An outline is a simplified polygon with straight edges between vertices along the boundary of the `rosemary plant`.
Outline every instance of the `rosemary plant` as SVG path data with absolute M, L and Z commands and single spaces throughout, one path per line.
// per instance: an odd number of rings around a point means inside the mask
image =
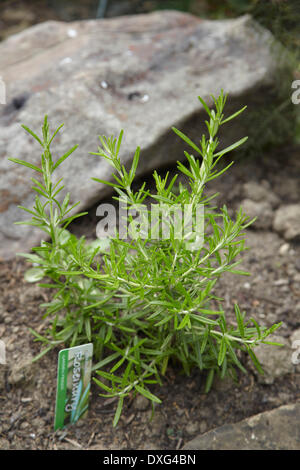
M 135 228 L 135 238 L 122 238 L 119 231 L 105 240 L 100 239 L 88 244 L 83 237 L 78 239 L 66 229 L 73 219 L 84 214 L 71 215 L 70 195 L 66 194 L 64 198 L 58 197 L 63 189 L 62 178 L 54 184 L 53 175 L 76 148 L 74 147 L 54 163 L 50 147 L 61 125 L 51 137 L 46 115 L 40 139 L 30 128 L 24 127 L 42 147 L 41 167 L 11 157 L 13 162 L 29 167 L 42 178 L 32 178 L 32 189 L 36 192 L 35 204 L 32 209 L 19 206 L 31 215 L 31 220 L 22 223 L 36 226 L 46 232 L 48 241 L 43 241 L 29 253 L 20 254 L 35 266 L 26 272 L 25 278 L 32 283 L 47 279 L 39 285 L 53 290 L 52 302 L 41 305 L 51 320 L 50 326 L 43 336 L 33 330 L 34 337 L 45 345 L 37 359 L 55 346 L 72 346 L 89 342 L 94 344 L 96 382 L 107 397 L 119 397 L 114 420 L 115 426 L 120 418 L 124 400 L 129 394 L 142 394 L 154 404 L 162 402 L 153 392 L 153 384 L 161 384 L 169 363 L 178 364 L 188 376 L 196 366 L 206 378 L 205 390 L 209 391 L 215 375 L 235 377 L 237 368 L 247 372 L 241 362 L 242 351 L 248 353 L 258 369 L 263 372 L 253 350 L 260 342 L 267 343 L 266 337 L 278 328 L 279 324 L 267 328 L 259 326 L 254 318 L 247 319 L 236 304 L 234 308 L 236 322 L 229 321 L 222 307 L 222 298 L 218 297 L 217 282 L 222 273 L 249 274 L 237 269 L 244 246 L 243 230 L 252 222 L 240 209 L 232 221 L 225 205 L 220 210 L 210 205 L 213 198 L 205 195 L 206 184 L 226 171 L 230 165 L 218 171 L 217 164 L 223 156 L 243 143 L 246 137 L 223 150 L 217 152 L 219 127 L 239 115 L 244 108 L 227 118 L 222 114 L 227 97 L 221 92 L 218 98 L 213 97 L 216 109 L 212 109 L 199 97 L 208 116 L 207 125 L 208 137 L 203 135 L 198 145 L 175 127 L 174 132 L 183 140 L 196 156 L 185 151 L 186 163 L 178 162 L 178 170 L 188 178 L 188 185 L 175 186 L 176 176 L 169 181 L 168 175 L 163 178 L 155 171 L 153 175 L 156 189 L 154 193 L 146 189 L 145 184 L 136 192 L 132 188 L 138 164 L 140 151 L 136 150 L 130 171 L 121 164 L 120 151 L 123 131 L 118 137 L 100 137 L 101 146 L 94 155 L 106 159 L 113 168 L 114 182 L 96 180 L 113 187 L 116 192 L 115 199 L 133 209 L 141 206 L 146 200 L 170 210 L 174 207 L 189 207 L 190 229 L 195 228 L 195 212 L 198 206 L 204 207 L 202 239 L 191 230 L 186 237 L 178 237 L 175 228 L 175 218 L 170 222 L 168 239 L 154 238 L 138 230 L 130 209 L 126 220 Z M 150 215 L 148 208 L 143 214 Z

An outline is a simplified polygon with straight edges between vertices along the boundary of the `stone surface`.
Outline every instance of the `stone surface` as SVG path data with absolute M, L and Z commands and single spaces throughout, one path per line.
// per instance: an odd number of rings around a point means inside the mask
M 8 383 L 15 386 L 27 386 L 32 384 L 34 380 L 36 371 L 36 363 L 32 363 L 32 357 L 28 356 L 29 357 L 25 357 L 20 361 L 11 365 L 8 377 Z
M 272 207 L 276 207 L 280 204 L 280 200 L 272 190 L 271 190 L 269 182 L 265 180 L 260 182 L 252 181 L 247 182 L 243 186 L 243 191 L 245 198 L 257 202 L 268 202 Z
M 276 211 L 274 220 L 273 225 L 274 230 L 283 235 L 286 240 L 293 240 L 300 239 L 300 204 L 281 205 Z
M 231 20 L 207 21 L 179 12 L 166 11 L 142 15 L 67 23 L 51 21 L 36 25 L 9 38 L 0 44 L 0 72 L 6 85 L 7 104 L 0 107 L 0 257 L 9 258 L 19 251 L 24 251 L 40 241 L 42 234 L 28 227 L 14 226 L 13 222 L 27 218 L 17 205 L 32 206 L 34 198 L 30 186 L 31 171 L 7 161 L 9 156 L 40 164 L 40 146 L 19 127 L 23 123 L 39 134 L 44 115 L 48 113 L 51 131 L 64 121 L 65 127 L 56 140 L 53 154 L 56 159 L 76 143 L 80 148 L 62 165 L 59 177 L 63 176 L 66 190 L 70 191 L 72 202 L 82 201 L 76 210 L 88 207 L 107 194 L 108 188 L 91 180 L 91 176 L 110 180 L 111 169 L 102 159 L 87 154 L 98 149 L 98 135 L 116 135 L 124 128 L 125 136 L 122 152 L 124 164 L 129 164 L 137 145 L 141 145 L 140 173 L 174 162 L 183 157 L 183 150 L 187 146 L 169 130 L 174 125 L 189 134 L 191 138 L 200 138 L 205 128 L 203 108 L 197 98 L 198 94 L 208 101 L 210 94 L 218 94 L 222 87 L 228 94 L 227 114 L 245 105 L 249 106 L 247 112 L 224 128 L 220 148 L 251 132 L 251 126 L 247 125 L 247 113 L 274 102 L 274 88 L 279 71 L 286 68 L 282 53 L 278 59 L 271 34 L 259 26 L 248 16 Z
M 294 371 L 294 366 L 292 362 L 292 350 L 289 340 L 279 335 L 272 335 L 267 338 L 267 341 L 275 342 L 284 345 L 282 346 L 275 346 L 264 344 L 259 344 L 254 350 L 255 353 L 265 373 L 262 375 L 255 369 L 257 376 L 259 382 L 270 385 L 273 384 L 276 379 Z
M 300 450 L 300 429 L 299 425 L 300 413 L 300 400 L 295 403 L 285 405 L 270 411 L 264 412 L 246 419 L 238 423 L 225 425 L 197 437 L 184 445 L 183 450 Z
M 248 217 L 252 218 L 257 217 L 257 218 L 251 227 L 254 228 L 266 230 L 270 229 L 272 227 L 273 217 L 273 212 L 271 204 L 267 201 L 261 201 L 257 202 L 250 199 L 244 199 L 241 204 L 243 210 Z

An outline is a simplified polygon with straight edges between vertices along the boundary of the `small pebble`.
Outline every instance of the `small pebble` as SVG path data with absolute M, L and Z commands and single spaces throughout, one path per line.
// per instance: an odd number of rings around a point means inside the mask
M 191 422 L 186 426 L 185 430 L 186 429 L 187 434 L 192 435 L 198 432 L 199 430 L 199 426 L 198 422 Z
M 289 251 L 290 245 L 288 243 L 284 243 L 279 249 L 279 254 L 282 256 L 286 255 Z
M 29 423 L 27 422 L 22 422 L 20 425 L 20 429 L 23 430 L 29 427 Z
M 6 351 L 11 352 L 15 349 L 15 345 L 14 342 L 11 343 L 6 346 Z
M 295 282 L 299 282 L 300 284 L 300 273 L 296 273 L 294 276 L 293 281 Z
M 32 401 L 32 398 L 30 397 L 22 397 L 21 400 L 22 403 L 27 403 Z
M 289 280 L 287 279 L 277 279 L 279 280 L 275 280 L 273 283 L 274 286 L 284 286 L 288 284 L 289 282 Z

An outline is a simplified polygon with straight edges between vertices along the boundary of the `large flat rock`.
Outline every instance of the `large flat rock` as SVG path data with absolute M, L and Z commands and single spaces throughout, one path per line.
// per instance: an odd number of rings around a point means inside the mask
M 261 413 L 246 419 L 238 423 L 225 425 L 199 436 L 195 438 L 184 446 L 183 450 L 300 450 L 300 430 L 299 426 L 300 414 L 300 400 L 295 403 L 285 405 L 273 410 Z
M 259 26 L 248 16 L 232 20 L 206 21 L 180 12 L 167 11 L 142 15 L 67 23 L 50 21 L 32 27 L 9 38 L 0 44 L 0 74 L 5 82 L 7 91 L 7 105 L 0 105 L 0 258 L 12 258 L 16 252 L 27 250 L 41 238 L 41 234 L 28 227 L 13 226 L 13 222 L 27 217 L 16 205 L 32 206 L 33 195 L 30 189 L 31 171 L 7 161 L 9 156 L 24 159 L 36 164 L 40 161 L 40 146 L 19 127 L 23 123 L 39 133 L 44 115 L 48 114 L 52 130 L 64 122 L 64 129 L 56 140 L 53 152 L 56 158 L 77 143 L 80 148 L 61 166 L 66 187 L 75 202 L 81 200 L 80 210 L 94 203 L 106 194 L 107 189 L 91 180 L 92 176 L 104 179 L 110 178 L 110 167 L 100 159 L 87 153 L 97 151 L 98 135 L 118 134 L 124 128 L 123 158 L 126 165 L 131 159 L 138 144 L 142 147 L 140 173 L 174 162 L 183 156 L 183 144 L 169 129 L 174 125 L 189 133 L 192 138 L 202 136 L 204 112 L 196 96 L 209 100 L 209 94 L 218 94 L 222 87 L 229 95 L 228 113 L 246 104 L 256 110 L 265 105 L 277 79 L 279 69 L 284 67 L 284 63 L 274 51 L 273 39 L 270 33 Z M 250 132 L 244 117 L 225 126 L 221 146 Z

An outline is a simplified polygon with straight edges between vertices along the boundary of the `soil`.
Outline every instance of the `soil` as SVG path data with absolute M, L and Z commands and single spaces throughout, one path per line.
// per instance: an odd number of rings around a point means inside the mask
M 238 373 L 238 384 L 226 380 L 216 382 L 209 394 L 204 394 L 205 375 L 196 370 L 188 378 L 172 367 L 168 370 L 162 387 L 154 388 L 153 392 L 162 399 L 162 404 L 156 407 L 154 417 L 150 422 L 151 410 L 142 398 L 132 398 L 128 400 L 117 428 L 111 427 L 116 404 L 113 400 L 100 397 L 97 385 L 93 383 L 88 416 L 74 425 L 55 432 L 53 428 L 56 388 L 57 358 L 58 350 L 53 350 L 33 365 L 27 362 L 40 351 L 40 344 L 35 342 L 29 328 L 42 332 L 45 326 L 41 304 L 49 298 L 49 292 L 23 280 L 26 265 L 22 258 L 0 263 L 0 337 L 6 344 L 7 366 L 0 366 L 0 449 L 87 449 L 112 450 L 135 449 L 160 450 L 181 449 L 183 445 L 194 437 L 226 423 L 234 423 L 252 415 L 292 402 L 299 398 L 300 382 L 300 370 L 275 379 L 272 385 L 261 384 L 246 357 L 244 361 L 249 374 Z M 300 326 L 300 243 L 290 243 L 287 250 L 281 248 L 287 242 L 270 228 L 255 229 L 255 225 L 246 231 L 247 244 L 251 249 L 244 254 L 243 267 L 251 273 L 251 278 L 228 274 L 218 285 L 218 296 L 225 298 L 225 308 L 232 312 L 234 303 L 238 302 L 242 310 L 262 324 L 269 325 L 280 321 L 284 322 L 277 334 L 287 338 Z M 300 166 L 299 147 L 284 148 L 255 158 L 238 159 L 231 169 L 220 178 L 210 183 L 209 191 L 222 193 L 217 200 L 219 204 L 227 204 L 231 211 L 238 209 L 244 196 L 244 183 L 255 181 L 270 188 L 282 204 L 300 202 L 299 174 Z M 90 215 L 72 225 L 71 232 L 91 238 L 95 236 L 96 219 L 95 207 L 90 209 Z

